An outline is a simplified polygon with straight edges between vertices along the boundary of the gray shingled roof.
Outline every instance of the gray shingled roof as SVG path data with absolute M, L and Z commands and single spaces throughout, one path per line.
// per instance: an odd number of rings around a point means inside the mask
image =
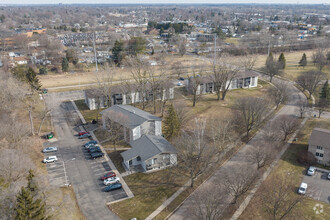
M 326 129 L 318 128 L 314 128 L 311 135 L 309 140 L 309 144 L 319 146 L 321 146 L 325 148 L 330 148 L 330 130 Z
M 177 153 L 177 151 L 166 139 L 161 136 L 149 135 L 143 135 L 142 137 L 138 139 L 131 142 L 130 143 L 130 144 L 132 148 L 120 154 L 123 157 L 124 161 L 127 161 L 135 158 L 139 156 L 140 156 L 142 161 L 145 161 L 161 153 Z
M 139 109 L 130 105 L 114 105 L 109 108 L 101 112 L 102 115 L 105 114 L 113 121 L 118 123 L 128 128 L 134 128 L 142 124 L 146 121 L 151 120 L 157 121 L 161 121 L 161 118 L 160 118 L 149 113 L 145 111 Z
M 239 71 L 234 78 L 234 79 L 238 79 L 250 77 L 255 77 L 259 75 L 256 72 L 252 71 Z M 214 75 L 210 74 L 210 75 L 201 76 L 200 81 L 202 83 L 210 83 L 214 81 Z M 192 77 L 188 78 L 191 79 L 192 79 Z

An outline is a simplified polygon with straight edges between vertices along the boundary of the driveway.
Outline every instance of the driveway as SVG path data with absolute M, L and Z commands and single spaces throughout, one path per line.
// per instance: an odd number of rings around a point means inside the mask
M 330 204 L 330 180 L 327 179 L 327 174 L 328 176 L 329 171 L 318 168 L 317 167 L 317 172 L 316 170 L 315 175 L 311 176 L 305 175 L 303 178 L 302 182 L 308 183 L 307 184 L 308 188 L 307 186 L 306 196 L 308 196 L 316 200 L 322 201 Z
M 294 117 L 298 116 L 298 109 L 297 104 L 302 100 L 306 100 L 305 96 L 295 87 L 292 84 L 289 88 L 289 92 L 290 96 L 289 99 L 288 104 L 283 107 L 270 121 L 266 123 L 264 127 L 244 146 L 229 160 L 224 164 L 207 180 L 191 195 L 193 195 L 208 188 L 216 188 L 216 186 L 221 184 L 224 180 L 223 177 L 226 171 L 233 169 L 233 167 L 240 165 L 241 166 L 251 166 L 250 160 L 246 156 L 246 152 L 254 148 L 254 147 L 261 139 L 264 128 L 268 127 L 270 123 L 278 117 L 282 115 L 290 115 Z M 194 219 L 194 218 L 191 212 L 194 205 L 194 201 L 190 195 L 183 203 L 170 217 L 169 220 L 175 220 Z M 229 202 L 232 198 L 228 194 L 224 200 Z M 280 80 L 275 78 L 273 84 Z
M 68 182 L 72 185 L 80 208 L 87 219 L 112 219 L 110 220 L 120 219 L 117 215 L 111 212 L 106 205 L 106 203 L 128 196 L 121 190 L 119 190 L 108 193 L 102 192 L 103 184 L 99 179 L 101 175 L 110 170 L 110 167 L 108 163 L 103 157 L 95 160 L 90 159 L 88 154 L 82 146 L 87 140 L 79 140 L 76 135 L 79 130 L 78 126 L 81 122 L 71 102 L 62 102 L 66 100 L 74 100 L 83 98 L 83 91 L 72 91 L 74 92 L 51 93 L 44 96 L 48 108 L 51 109 L 51 114 L 57 140 L 59 141 L 52 143 L 52 146 L 58 146 L 59 150 L 57 153 L 59 157 L 59 161 L 52 164 L 47 165 L 50 181 L 53 181 L 55 177 L 63 177 L 62 168 L 65 166 L 66 173 L 68 178 Z M 59 180 L 57 184 L 61 184 Z

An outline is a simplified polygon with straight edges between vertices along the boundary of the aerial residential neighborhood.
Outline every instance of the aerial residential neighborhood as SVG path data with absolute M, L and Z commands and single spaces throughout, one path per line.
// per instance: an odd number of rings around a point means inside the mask
M 47 219 L 70 220 L 181 220 L 330 219 L 330 4 L 323 0 L 281 1 L 193 1 L 141 1 L 125 0 L 121 2 L 105 1 L 43 0 L 0 2 L 0 219 L 35 220 Z

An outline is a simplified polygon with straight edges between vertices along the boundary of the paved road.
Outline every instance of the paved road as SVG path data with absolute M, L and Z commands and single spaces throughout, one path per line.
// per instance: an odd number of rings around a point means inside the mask
M 223 177 L 226 171 L 230 170 L 234 167 L 238 165 L 243 166 L 251 166 L 251 164 L 246 156 L 246 152 L 254 148 L 262 136 L 263 130 L 274 120 L 281 115 L 290 115 L 294 117 L 298 115 L 298 110 L 297 105 L 300 100 L 306 100 L 305 96 L 297 89 L 292 85 L 288 88 L 290 89 L 289 94 L 291 94 L 288 104 L 283 107 L 253 138 L 238 152 L 228 161 L 215 172 L 213 176 L 203 183 L 192 195 L 198 193 L 198 191 L 204 190 L 209 187 L 214 188 L 219 185 L 223 182 Z M 172 220 L 196 219 L 191 213 L 194 208 L 194 203 L 192 197 L 188 197 L 185 201 L 172 215 L 169 219 Z M 223 199 L 231 202 L 231 197 L 227 195 L 227 197 Z M 278 79 L 274 79 L 274 83 L 278 82 Z
M 69 182 L 71 183 L 76 195 L 79 206 L 86 218 L 91 220 L 96 219 L 109 219 L 114 220 L 120 218 L 109 210 L 105 204 L 108 202 L 128 196 L 121 190 L 115 191 L 111 193 L 106 193 L 101 190 L 103 187 L 102 183 L 98 178 L 103 174 L 110 169 L 109 164 L 102 158 L 95 160 L 91 160 L 82 145 L 87 140 L 80 140 L 75 136 L 79 129 L 77 125 L 81 123 L 79 118 L 71 103 L 67 102 L 63 103 L 64 100 L 73 100 L 83 98 L 83 93 L 80 91 L 72 91 L 74 92 L 55 93 L 51 93 L 44 96 L 46 102 L 49 109 L 52 109 L 51 115 L 53 120 L 54 127 L 58 141 L 51 144 L 59 146 L 59 161 L 55 163 L 56 168 L 58 166 L 58 176 L 63 176 L 59 164 L 64 162 Z M 54 177 L 52 173 L 54 168 L 52 165 L 47 165 L 48 171 L 50 174 L 50 181 L 54 180 Z

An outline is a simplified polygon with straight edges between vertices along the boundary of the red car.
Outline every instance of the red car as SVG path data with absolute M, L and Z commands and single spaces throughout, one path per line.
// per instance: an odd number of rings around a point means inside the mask
M 84 131 L 80 131 L 78 134 L 78 136 L 81 136 L 85 134 L 89 134 L 89 132 Z
M 112 172 L 109 172 L 102 176 L 101 177 L 100 179 L 104 181 L 104 180 L 112 177 L 116 177 L 116 174 L 115 173 L 111 171 Z

